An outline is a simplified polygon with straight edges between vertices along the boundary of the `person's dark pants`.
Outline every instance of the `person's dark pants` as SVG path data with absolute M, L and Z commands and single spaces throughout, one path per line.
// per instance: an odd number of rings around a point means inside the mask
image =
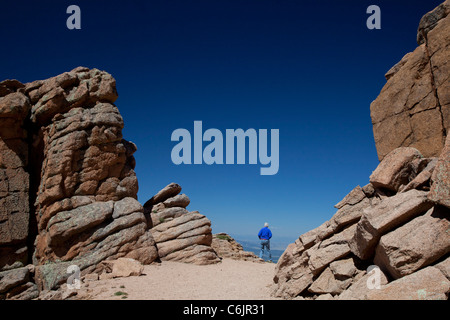
M 269 260 L 272 260 L 270 248 L 270 240 L 266 240 L 262 239 L 260 243 L 261 243 L 261 247 L 260 256 L 258 256 L 262 259 L 264 254 L 264 250 L 266 250 L 268 252 L 269 256 Z

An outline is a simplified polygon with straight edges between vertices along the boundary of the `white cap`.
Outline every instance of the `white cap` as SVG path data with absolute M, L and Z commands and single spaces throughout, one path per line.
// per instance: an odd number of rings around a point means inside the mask
M 268 227 L 269 225 L 266 221 L 264 224 L 264 227 Z

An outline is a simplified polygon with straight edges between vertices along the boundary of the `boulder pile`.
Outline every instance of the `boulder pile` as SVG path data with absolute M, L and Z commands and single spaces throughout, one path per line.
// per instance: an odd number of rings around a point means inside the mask
M 289 246 L 280 258 L 276 267 L 275 284 L 273 294 L 278 297 L 289 298 L 297 297 L 327 299 L 446 299 L 450 288 L 450 220 L 450 207 L 448 203 L 450 188 L 448 181 L 444 184 L 440 180 L 443 174 L 447 174 L 450 161 L 450 138 L 449 138 L 440 158 L 424 158 L 417 149 L 406 147 L 397 148 L 387 155 L 370 177 L 370 183 L 363 187 L 357 186 L 340 202 L 335 206 L 338 210 L 332 218 L 316 228 L 300 236 L 298 240 Z M 378 266 L 380 289 L 373 289 L 368 283 L 372 276 L 370 266 Z

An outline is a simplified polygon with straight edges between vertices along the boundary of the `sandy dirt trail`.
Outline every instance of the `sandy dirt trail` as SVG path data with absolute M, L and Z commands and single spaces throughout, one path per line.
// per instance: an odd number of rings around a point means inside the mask
M 270 294 L 270 287 L 273 283 L 275 263 L 259 263 L 247 261 L 238 261 L 224 258 L 220 264 L 201 266 L 182 263 L 165 261 L 159 264 L 145 266 L 143 275 L 136 277 L 119 278 L 87 282 L 80 290 L 79 295 L 87 299 L 104 300 L 120 300 L 124 299 L 131 300 L 259 300 L 274 299 Z

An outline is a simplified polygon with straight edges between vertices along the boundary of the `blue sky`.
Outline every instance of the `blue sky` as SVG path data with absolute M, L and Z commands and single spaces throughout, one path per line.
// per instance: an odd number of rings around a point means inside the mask
M 227 232 L 235 236 L 255 235 L 265 221 L 270 222 L 274 237 L 273 242 L 293 241 L 301 234 L 330 219 L 336 210 L 332 207 L 357 185 L 365 185 L 378 163 L 373 137 L 369 107 L 385 83 L 384 73 L 407 53 L 416 48 L 416 31 L 420 18 L 442 1 L 370 0 L 228 0 L 54 1 L 3 1 L 0 16 L 0 29 L 2 40 L 0 80 L 14 78 L 24 82 L 47 78 L 80 66 L 106 70 L 116 78 L 119 97 L 116 103 L 125 121 L 124 138 L 133 141 L 139 147 L 135 155 L 140 189 L 138 197 L 142 204 L 160 189 L 171 182 L 178 182 L 192 201 L 188 209 L 200 211 L 212 221 L 213 232 Z M 225 133 L 225 129 L 280 129 L 280 168 L 278 174 L 264 177 L 259 174 L 260 165 L 174 165 L 171 161 L 171 151 L 175 144 L 170 138 L 174 129 L 183 128 L 192 131 L 195 120 L 203 120 L 203 129 L 216 128 Z M 76 3 L 81 9 L 81 30 L 67 30 L 66 25 L 66 7 Z M 381 30 L 368 30 L 366 8 L 374 3 L 381 8 Z

